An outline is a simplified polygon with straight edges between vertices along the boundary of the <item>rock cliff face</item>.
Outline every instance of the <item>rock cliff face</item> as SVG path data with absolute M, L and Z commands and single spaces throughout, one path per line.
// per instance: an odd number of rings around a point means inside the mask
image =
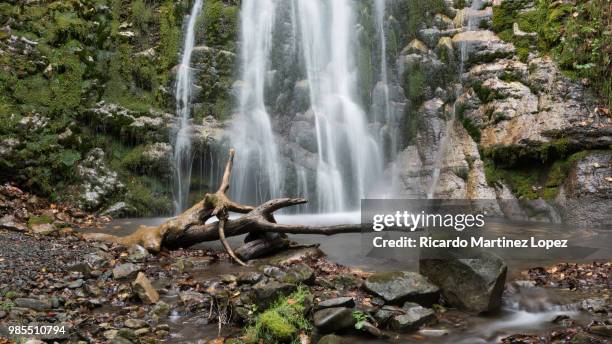
M 435 23 L 420 32 L 436 32 L 438 40 L 422 37 L 424 41 L 412 40 L 402 51 L 398 59 L 408 73 L 414 73 L 412 67 L 416 60 L 430 76 L 432 70 L 449 69 L 447 64 L 454 64 L 457 76 L 448 87 L 426 92 L 423 102 L 413 102 L 406 112 L 414 114 L 415 138 L 399 155 L 393 170 L 399 173 L 399 196 L 424 197 L 429 193 L 440 198 L 499 199 L 500 211 L 513 218 L 590 225 L 610 225 L 610 218 L 605 214 L 612 204 L 609 193 L 612 123 L 608 111 L 599 107 L 605 100 L 594 98 L 581 83 L 564 75 L 554 61 L 548 56 L 541 56 L 535 48 L 530 49 L 528 61 L 523 62 L 511 40 L 505 41 L 489 28 L 494 19 L 491 5 L 484 4 L 481 10 L 457 9 L 452 25 Z M 515 30 L 515 36 L 532 37 L 537 34 Z M 479 22 L 479 28 L 468 27 L 469 22 Z M 404 82 L 403 88 L 409 90 L 412 85 Z

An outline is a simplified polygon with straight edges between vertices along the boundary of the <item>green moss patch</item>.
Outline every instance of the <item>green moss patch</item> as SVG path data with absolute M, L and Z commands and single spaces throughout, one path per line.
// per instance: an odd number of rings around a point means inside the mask
M 306 287 L 300 287 L 297 291 L 288 296 L 279 299 L 268 309 L 257 315 L 253 323 L 247 327 L 244 338 L 244 343 L 294 343 L 299 342 L 299 337 L 300 332 L 308 333 L 312 330 L 312 326 L 307 318 L 307 312 L 310 308 L 312 301 L 312 295 Z

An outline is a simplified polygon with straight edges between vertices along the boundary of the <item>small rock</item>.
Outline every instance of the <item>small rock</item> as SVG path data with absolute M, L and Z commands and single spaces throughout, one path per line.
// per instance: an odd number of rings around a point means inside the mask
M 54 225 L 47 223 L 40 223 L 42 224 L 38 224 L 32 225 L 31 229 L 33 233 L 41 235 L 49 235 L 57 231 L 57 229 Z
M 135 244 L 129 247 L 128 252 L 128 260 L 129 260 L 133 263 L 140 263 L 145 261 L 149 256 L 150 255 L 148 251 L 143 247 L 139 245 Z
M 157 315 L 158 316 L 167 316 L 170 312 L 170 306 L 166 303 L 163 301 L 158 301 L 151 311 L 152 313 Z
M 16 221 L 13 215 L 6 215 L 1 218 L 0 219 L 0 228 L 1 228 L 14 231 L 18 231 L 23 232 L 27 230 L 26 226 L 23 224 Z
M 6 317 L 7 315 L 8 314 L 4 311 L 1 311 L 0 309 L 0 319 L 2 319 Z
M 80 288 L 82 287 L 84 283 L 83 279 L 78 279 L 68 284 L 68 288 L 71 289 L 75 289 Z
M 395 316 L 404 314 L 405 313 L 405 309 L 396 306 L 386 305 L 382 307 L 374 314 L 374 317 L 379 324 L 384 324 L 388 322 L 388 320 Z
M 286 275 L 286 272 L 285 272 L 278 267 L 274 266 L 263 266 L 262 271 L 265 275 L 278 280 L 282 281 Z
M 103 332 L 103 337 L 110 341 L 114 339 L 118 332 L 118 330 L 112 329 L 113 330 L 108 330 Z
M 149 333 L 150 331 L 150 329 L 148 328 L 141 328 L 134 331 L 134 333 L 139 337 L 143 336 Z
M 51 308 L 49 304 L 40 300 L 35 299 L 31 298 L 17 298 L 12 302 L 18 307 L 32 309 L 37 311 L 41 311 L 48 310 Z
M 314 317 L 314 324 L 320 332 L 325 333 L 334 332 L 353 327 L 355 325 L 356 321 L 352 313 L 352 309 L 341 307 L 334 308 L 328 308 L 315 312 Z
M 411 304 L 407 309 L 405 304 L 406 313 L 401 315 L 394 316 L 390 322 L 390 326 L 393 330 L 405 332 L 416 330 L 421 326 L 435 319 L 435 314 L 433 310 L 417 305 Z
M 204 301 L 206 298 L 204 294 L 198 292 L 192 291 L 181 291 L 179 294 L 179 300 L 184 304 L 200 303 Z
M 127 328 L 136 329 L 142 328 L 144 327 L 148 327 L 147 323 L 143 320 L 139 319 L 127 319 L 124 323 L 124 324 Z
M 45 344 L 45 342 L 41 340 L 35 338 L 31 338 L 29 339 L 25 339 L 27 340 L 23 341 L 23 344 Z
M 260 307 L 265 308 L 272 302 L 281 296 L 286 296 L 296 290 L 296 286 L 292 284 L 283 283 L 273 280 L 268 281 L 270 282 L 264 283 L 260 282 L 253 286 L 253 290 L 255 294 L 256 301 Z
M 282 281 L 288 283 L 295 283 L 300 284 L 298 283 L 310 284 L 313 282 L 315 277 L 314 272 L 309 266 L 303 263 L 299 263 L 291 266 L 289 270 L 286 275 L 282 279 Z
M 335 298 L 329 299 L 322 301 L 318 304 L 318 308 L 321 309 L 336 307 L 344 307 L 353 308 L 355 305 L 354 299 L 351 297 L 338 297 L 340 298 Z
M 90 275 L 91 271 L 91 267 L 85 262 L 78 262 L 68 266 L 68 271 L 79 272 L 83 274 L 83 276 L 87 277 Z
M 261 273 L 253 272 L 243 272 L 239 274 L 238 275 L 238 283 L 241 284 L 254 284 L 261 280 L 262 276 L 263 277 Z
M 365 288 L 371 292 L 380 296 L 387 302 L 392 303 L 397 303 L 409 300 L 426 305 L 430 305 L 438 301 L 439 295 L 439 288 L 431 283 L 426 277 L 414 272 L 399 271 L 397 272 L 385 272 L 373 274 L 366 279 L 365 284 Z
M 143 303 L 152 304 L 159 302 L 159 294 L 148 279 L 144 273 L 139 272 L 135 280 L 132 284 L 133 288 L 135 292 Z
M 235 275 L 229 274 L 222 274 L 224 275 L 220 275 L 219 278 L 223 283 L 229 284 L 237 282 L 237 278 Z
M 589 312 L 596 313 L 605 313 L 607 310 L 607 303 L 605 299 L 601 298 L 594 298 L 590 299 L 587 299 L 582 301 L 581 306 L 582 309 Z
M 126 263 L 124 264 L 116 265 L 112 272 L 114 280 L 115 279 L 125 279 L 130 278 L 136 275 L 140 269 L 137 265 L 130 263 Z

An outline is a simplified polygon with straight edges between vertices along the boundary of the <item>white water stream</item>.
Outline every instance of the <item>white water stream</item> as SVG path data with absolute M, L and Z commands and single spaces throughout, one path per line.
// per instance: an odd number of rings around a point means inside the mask
M 176 112 L 179 117 L 179 122 L 174 134 L 173 142 L 174 146 L 173 162 L 174 172 L 174 186 L 173 193 L 175 213 L 177 214 L 183 211 L 187 205 L 187 201 L 190 185 L 193 157 L 191 146 L 191 141 L 189 132 L 191 111 L 191 102 L 193 86 L 191 62 L 191 58 L 195 42 L 195 28 L 198 16 L 201 10 L 203 4 L 203 0 L 195 0 L 185 29 L 182 55 L 177 74 L 176 87 L 175 92 Z

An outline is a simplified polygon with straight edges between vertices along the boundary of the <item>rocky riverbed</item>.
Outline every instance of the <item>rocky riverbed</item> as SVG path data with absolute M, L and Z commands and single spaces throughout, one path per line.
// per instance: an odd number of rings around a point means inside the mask
M 246 268 L 233 264 L 227 255 L 209 246 L 151 254 L 138 245 L 128 247 L 83 241 L 80 234 L 83 229 L 105 226 L 105 231 L 126 231 L 122 226 L 108 225 L 109 218 L 86 213 L 76 208 L 49 203 L 9 185 L 3 185 L 0 192 L 0 338 L 39 343 L 37 339 L 14 335 L 15 326 L 62 325 L 65 331 L 39 337 L 49 342 L 92 343 L 254 343 L 261 342 L 340 343 L 403 343 L 407 342 L 456 343 L 606 343 L 612 327 L 610 320 L 610 262 L 579 264 L 564 263 L 511 272 L 512 281 L 506 282 L 507 268 L 505 261 L 495 257 L 450 262 L 420 261 L 420 271 L 376 271 L 376 267 L 353 268 L 333 262 L 315 245 L 298 246 L 268 257 L 250 261 Z
M 0 336 L 8 337 L 8 324 L 65 324 L 66 334 L 44 338 L 59 342 L 154 343 L 158 342 L 213 343 L 232 343 L 249 342 L 242 329 L 255 325 L 267 327 L 268 334 L 277 334 L 274 322 L 262 321 L 261 315 L 279 307 L 279 299 L 290 304 L 298 291 L 305 293 L 303 315 L 308 322 L 303 328 L 293 328 L 294 334 L 302 343 L 385 342 L 455 342 L 474 326 L 485 326 L 490 319 L 470 315 L 454 308 L 445 297 L 440 300 L 440 288 L 415 272 L 396 272 L 374 273 L 356 270 L 328 261 L 320 250 L 313 247 L 289 250 L 268 258 L 254 261 L 246 268 L 233 266 L 225 254 L 205 249 L 178 250 L 154 256 L 139 246 L 123 247 L 82 241 L 76 233 L 68 232 L 48 235 L 0 230 L 0 325 Z M 606 343 L 610 335 L 610 262 L 579 265 L 560 264 L 552 267 L 531 269 L 523 273 L 524 280 L 507 283 L 504 293 L 504 302 L 517 302 L 519 310 L 530 312 L 544 311 L 557 307 L 575 305 L 575 316 L 561 315 L 547 320 L 547 328 L 507 334 L 498 339 L 503 343 Z M 552 289 L 564 291 L 563 299 L 553 305 L 544 295 Z

